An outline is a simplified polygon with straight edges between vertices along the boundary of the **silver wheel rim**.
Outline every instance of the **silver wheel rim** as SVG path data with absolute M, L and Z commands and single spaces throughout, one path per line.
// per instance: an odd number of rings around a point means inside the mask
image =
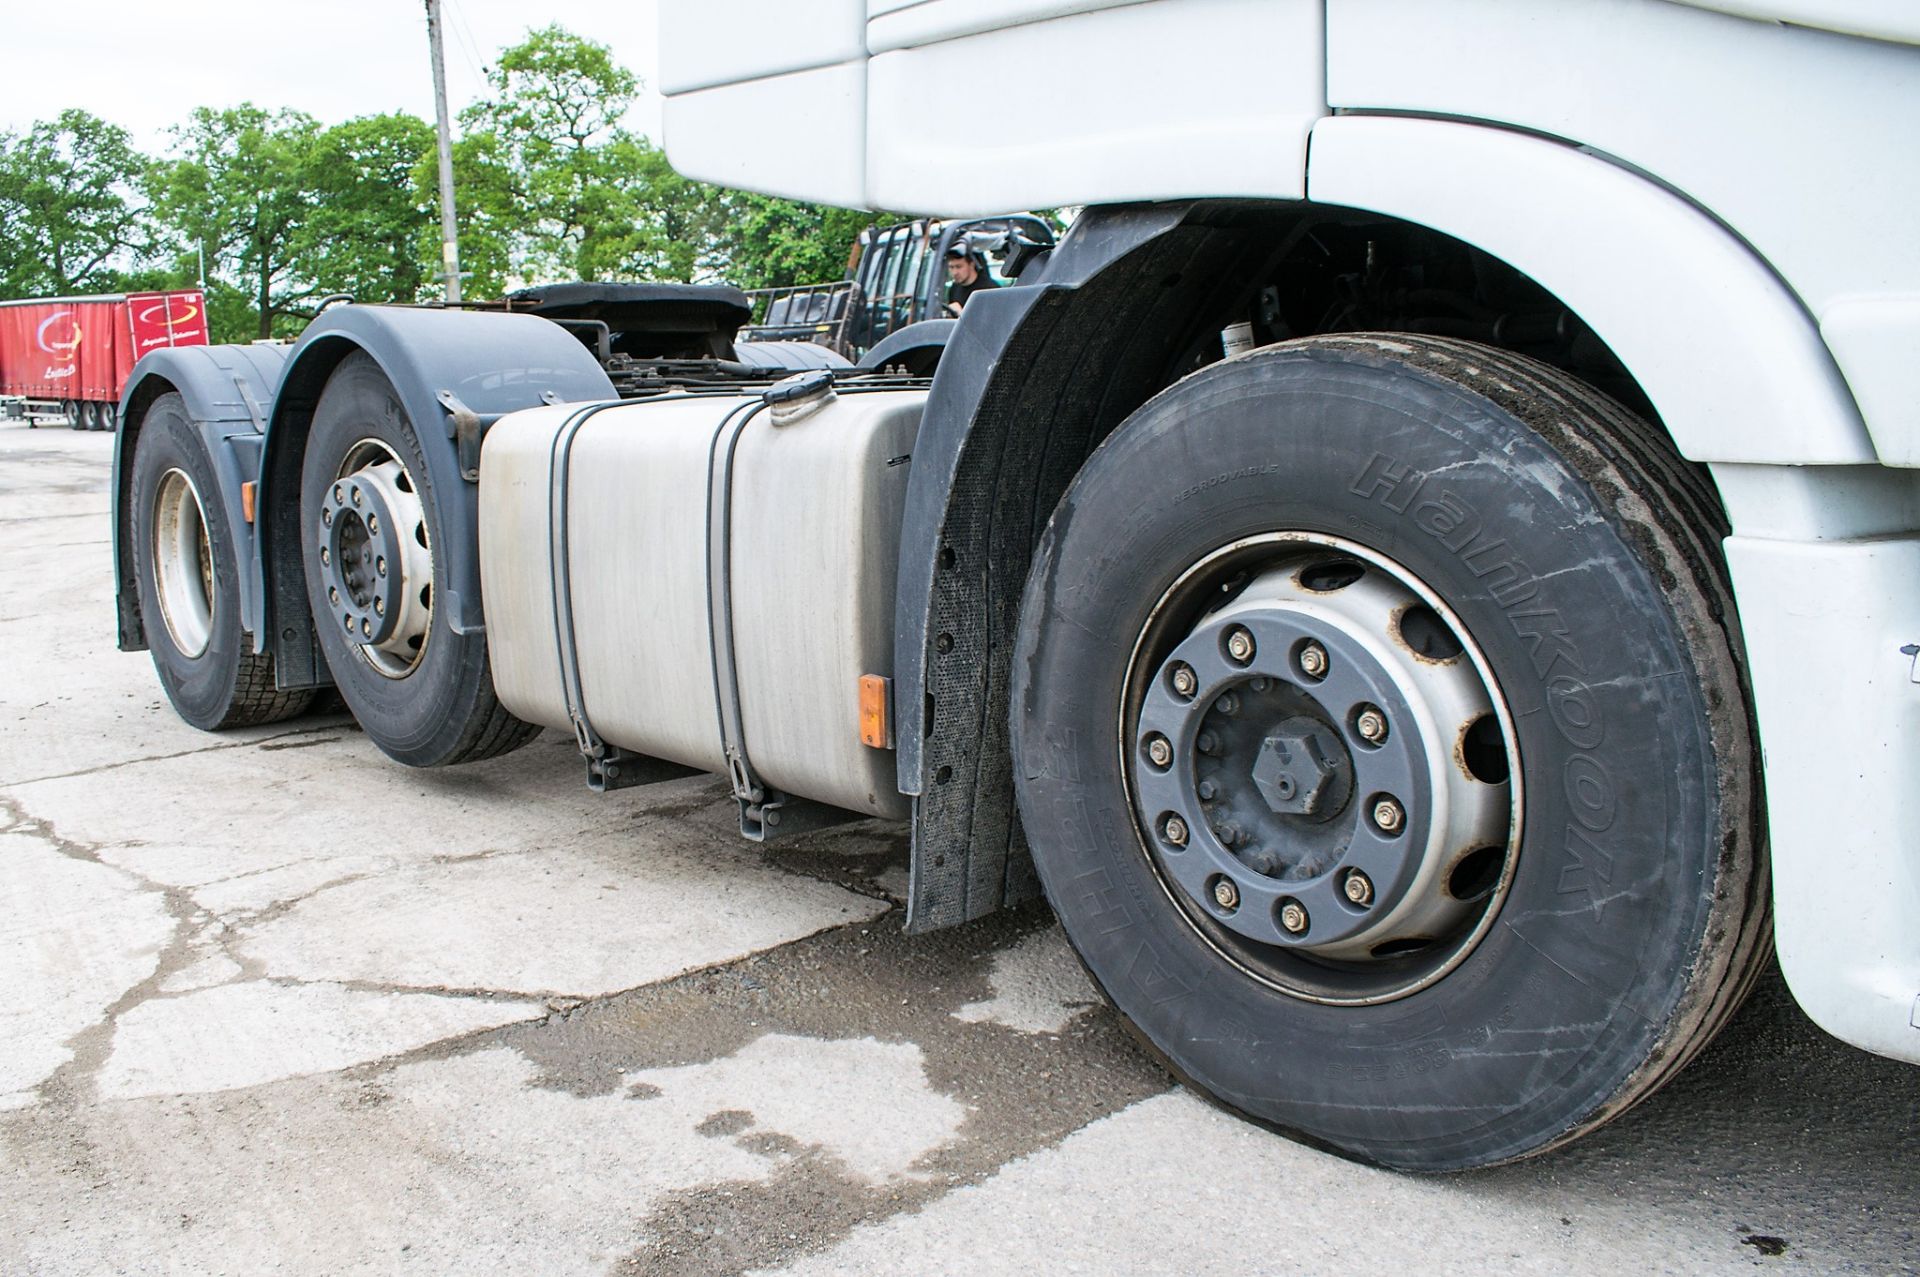
M 162 474 L 155 496 L 151 553 L 155 569 L 155 589 L 165 627 L 174 647 L 189 660 L 200 657 L 209 646 L 217 588 L 205 516 L 196 486 L 182 470 L 174 468 Z
M 1333 1006 L 1396 1001 L 1431 985 L 1463 962 L 1492 926 L 1514 878 L 1523 820 L 1522 775 L 1511 715 L 1482 652 L 1445 601 L 1403 566 L 1354 542 L 1314 533 L 1275 532 L 1223 546 L 1188 569 L 1160 597 L 1136 640 L 1121 696 L 1118 741 L 1122 775 L 1143 853 L 1183 918 L 1222 956 L 1257 980 L 1292 997 Z
M 432 551 L 424 504 L 413 476 L 393 450 L 383 441 L 365 437 L 349 448 L 326 495 L 311 534 L 327 599 L 322 623 L 336 627 L 376 672 L 390 679 L 403 679 L 419 667 L 431 637 L 434 600 Z

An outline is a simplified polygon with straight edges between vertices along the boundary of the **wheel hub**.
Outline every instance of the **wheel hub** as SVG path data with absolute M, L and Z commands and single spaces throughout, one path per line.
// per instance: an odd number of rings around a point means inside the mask
M 353 449 L 341 476 L 331 484 L 321 503 L 318 532 L 318 552 L 331 618 L 381 674 L 402 678 L 417 663 L 430 625 L 432 562 L 426 541 L 423 504 L 406 470 L 384 445 L 370 440 Z
M 1447 623 L 1395 572 L 1308 546 L 1284 553 L 1223 605 L 1200 617 L 1154 666 L 1134 723 L 1129 762 L 1130 794 L 1161 873 L 1198 912 L 1246 940 L 1339 961 L 1375 961 L 1459 932 L 1488 896 L 1482 883 L 1463 881 L 1454 870 L 1474 852 L 1507 845 L 1511 803 L 1505 776 L 1476 777 L 1463 761 L 1470 736 L 1494 717 L 1487 688 Z

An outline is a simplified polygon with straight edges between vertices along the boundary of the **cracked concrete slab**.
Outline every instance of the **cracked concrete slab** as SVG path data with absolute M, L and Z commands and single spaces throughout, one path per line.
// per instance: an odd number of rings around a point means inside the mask
M 232 1090 L 307 1074 L 330 1072 L 397 1055 L 434 1042 L 547 1014 L 545 1004 L 521 1000 L 462 998 L 423 993 L 374 992 L 329 985 L 249 981 L 148 1000 L 122 1013 L 116 1020 L 112 1048 L 95 1081 L 99 1095 L 106 1100 Z
M 122 873 L 65 852 L 45 836 L 17 825 L 0 834 L 0 1108 L 14 1108 L 36 1102 L 35 1089 L 73 1058 L 72 1039 L 97 1022 L 131 988 L 152 974 L 176 926 L 163 898 Z

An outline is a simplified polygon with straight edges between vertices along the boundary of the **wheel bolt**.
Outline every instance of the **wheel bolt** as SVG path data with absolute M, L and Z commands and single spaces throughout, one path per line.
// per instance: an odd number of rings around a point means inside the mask
M 329 601 L 338 607 L 339 601 L 339 595 L 337 587 L 329 586 Z
M 373 600 L 373 606 L 375 613 L 384 616 L 384 602 L 383 598 L 377 597 Z
M 1201 732 L 1196 741 L 1196 747 L 1200 753 L 1211 755 L 1218 751 L 1218 741 L 1214 734 L 1209 732 Z
M 343 627 L 346 633 L 351 634 L 353 630 L 353 618 L 349 613 L 343 616 Z
M 369 620 L 363 618 L 361 622 L 361 630 L 364 637 L 370 638 L 371 630 L 371 625 Z
M 1324 677 L 1328 669 L 1329 661 L 1327 651 L 1320 643 L 1310 641 L 1301 648 L 1298 659 L 1301 670 L 1308 676 L 1316 679 Z
M 1229 692 L 1219 697 L 1214 704 L 1214 709 L 1224 715 L 1232 715 L 1236 713 L 1239 707 L 1239 701 L 1236 695 Z
M 1405 811 L 1395 799 L 1387 797 L 1376 802 L 1371 813 L 1374 824 L 1383 832 L 1392 833 L 1398 831 L 1405 822 Z
M 1198 685 L 1197 676 L 1192 668 L 1184 663 L 1176 663 L 1170 669 L 1170 683 L 1175 693 L 1184 698 L 1190 698 L 1196 693 Z
M 342 485 L 336 484 L 332 491 L 333 498 L 335 503 L 344 503 L 346 499 L 344 489 Z
M 361 490 L 357 487 L 351 490 L 351 502 L 356 506 L 361 505 L 363 500 Z
M 320 550 L 320 558 L 323 565 L 330 565 L 331 561 L 330 550 L 324 546 Z
M 377 515 L 369 515 L 368 520 L 368 528 L 370 533 L 377 534 L 379 530 L 379 525 Z
M 1157 768 L 1165 769 L 1172 763 L 1173 751 L 1170 742 L 1163 736 L 1157 733 L 1149 736 L 1146 742 L 1146 751 L 1149 761 Z
M 1226 650 L 1230 658 L 1240 664 L 1244 665 L 1250 662 L 1255 652 L 1254 638 L 1245 627 L 1236 626 L 1228 631 L 1226 638 Z
M 1176 815 L 1170 815 L 1165 820 L 1163 826 L 1163 834 L 1167 842 L 1177 847 L 1182 847 L 1187 844 L 1189 833 L 1185 820 Z
M 1210 780 L 1203 780 L 1198 783 L 1197 790 L 1199 797 L 1204 801 L 1211 801 L 1217 796 L 1218 788 L 1215 783 Z
M 1296 901 L 1288 900 L 1282 905 L 1279 915 L 1279 920 L 1283 929 L 1292 935 L 1300 935 L 1308 929 L 1310 920 L 1306 909 Z
M 1356 717 L 1355 726 L 1358 733 L 1364 740 L 1376 745 L 1383 743 L 1388 737 L 1388 725 L 1384 714 L 1376 708 L 1370 705 L 1364 707 Z
M 379 576 L 384 576 L 387 574 L 387 566 L 384 556 L 379 556 L 376 561 L 376 570 Z
M 1346 877 L 1343 888 L 1346 899 L 1357 906 L 1367 906 L 1372 902 L 1374 893 L 1372 884 L 1367 875 L 1358 870 L 1352 870 Z
M 1237 908 L 1239 901 L 1239 894 L 1235 885 L 1230 879 L 1222 877 L 1215 880 L 1212 890 L 1213 897 L 1217 905 L 1224 911 L 1231 911 Z
M 331 509 L 323 509 L 322 514 L 322 519 L 323 527 L 330 527 L 333 521 L 333 513 Z
M 1248 690 L 1254 693 L 1265 693 L 1270 685 L 1270 681 L 1263 677 L 1258 677 L 1249 681 L 1248 685 Z

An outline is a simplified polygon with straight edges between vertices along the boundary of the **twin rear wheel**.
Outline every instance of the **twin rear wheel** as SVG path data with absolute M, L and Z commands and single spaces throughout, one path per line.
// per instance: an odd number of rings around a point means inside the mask
M 1010 704 L 1020 810 L 1044 885 L 1076 949 L 1117 1008 L 1183 1077 L 1235 1110 L 1374 1162 L 1427 1171 L 1481 1166 L 1544 1150 L 1600 1123 L 1659 1086 L 1719 1028 L 1753 978 L 1765 930 L 1752 744 L 1709 491 L 1641 422 L 1550 367 L 1465 343 L 1397 336 L 1308 339 L 1217 365 L 1180 382 L 1127 419 L 1085 465 L 1042 541 L 1023 601 Z

